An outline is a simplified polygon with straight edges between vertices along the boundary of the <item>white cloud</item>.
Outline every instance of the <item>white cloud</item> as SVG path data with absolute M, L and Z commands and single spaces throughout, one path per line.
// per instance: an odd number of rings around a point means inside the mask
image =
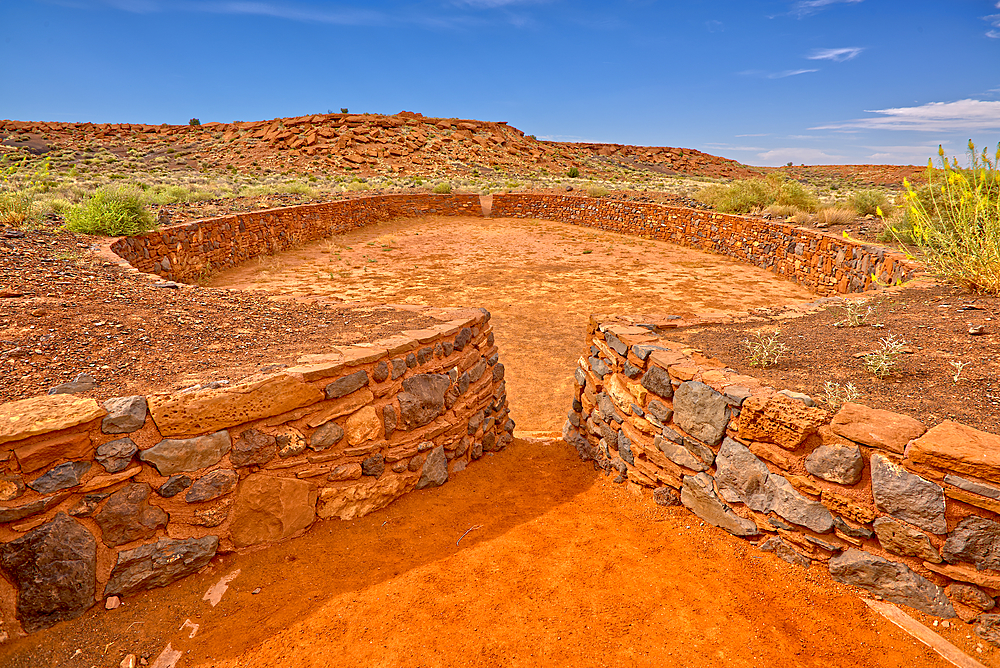
M 797 69 L 793 70 L 786 70 L 786 71 L 768 74 L 766 78 L 773 79 L 777 79 L 790 77 L 808 73 L 813 73 L 819 71 L 818 69 Z
M 809 129 L 832 130 L 861 129 L 927 131 L 938 132 L 988 130 L 1000 129 L 1000 101 L 989 101 L 966 99 L 953 102 L 934 102 L 914 107 L 906 107 L 877 110 L 866 110 L 867 113 L 881 114 L 877 117 L 857 119 L 813 127 Z
M 800 0 L 792 5 L 791 13 L 799 18 L 814 14 L 834 4 L 856 4 L 864 0 Z
M 813 60 L 830 60 L 836 62 L 843 62 L 857 57 L 865 49 L 862 47 L 846 47 L 842 48 L 816 49 L 809 55 L 805 57 L 808 59 Z

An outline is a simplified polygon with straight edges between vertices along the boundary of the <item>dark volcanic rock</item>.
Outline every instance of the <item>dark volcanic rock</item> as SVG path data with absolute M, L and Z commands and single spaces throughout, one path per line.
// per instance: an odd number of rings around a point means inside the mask
M 125 470 L 131 462 L 132 458 L 138 450 L 136 445 L 131 438 L 125 437 L 105 443 L 98 447 L 95 454 L 95 458 L 105 469 L 109 473 L 116 473 Z
M 86 461 L 68 462 L 55 467 L 33 481 L 28 483 L 28 487 L 41 494 L 48 494 L 73 487 L 80 484 L 80 478 L 90 469 L 91 463 Z
M 157 493 L 164 498 L 170 498 L 192 485 L 192 479 L 184 474 L 176 474 L 171 477 L 157 489 Z
M 161 508 L 147 504 L 152 487 L 146 483 L 130 483 L 111 495 L 103 507 L 94 517 L 102 532 L 102 542 L 109 547 L 120 545 L 139 539 L 149 538 L 155 535 L 157 530 L 166 527 L 169 517 Z
M 96 585 L 96 539 L 84 526 L 63 513 L 58 513 L 54 519 L 19 538 L 0 546 L 0 566 L 18 589 L 16 613 L 28 633 L 49 627 L 58 622 L 79 617 L 93 604 Z
M 234 490 L 240 477 L 233 469 L 218 469 L 208 473 L 195 481 L 184 497 L 186 502 L 193 503 L 209 501 L 229 493 Z
M 367 373 L 362 369 L 351 374 L 337 379 L 326 386 L 326 398 L 333 399 L 343 397 L 369 384 L 369 379 Z
M 430 451 L 424 463 L 422 474 L 416 486 L 416 489 L 421 489 L 443 485 L 448 479 L 448 463 L 444 447 L 438 446 Z
M 407 428 L 412 428 L 422 426 L 431 422 L 441 413 L 445 405 L 445 394 L 450 384 L 450 380 L 447 375 L 433 374 L 418 374 L 405 379 L 402 384 L 404 390 L 398 394 L 401 417 Z
M 268 462 L 276 456 L 278 452 L 276 438 L 272 435 L 253 429 L 248 429 L 233 441 L 229 455 L 231 464 L 235 467 L 240 467 L 254 465 L 262 465 Z
M 120 552 L 108 583 L 105 588 L 104 597 L 115 595 L 125 597 L 146 589 L 165 586 L 181 578 L 196 572 L 208 563 L 215 554 L 219 543 L 218 536 L 208 536 L 201 538 L 192 538 L 180 540 L 170 539 L 163 539 L 156 542 Z
M 834 579 L 840 582 L 861 587 L 894 603 L 908 606 L 931 615 L 948 618 L 955 617 L 954 608 L 941 588 L 909 569 L 905 564 L 892 562 L 872 554 L 852 548 L 832 558 L 829 563 L 830 572 Z

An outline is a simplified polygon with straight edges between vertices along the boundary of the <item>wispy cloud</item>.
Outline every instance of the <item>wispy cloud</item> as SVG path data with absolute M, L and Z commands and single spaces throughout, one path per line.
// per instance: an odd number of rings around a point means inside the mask
M 836 62 L 843 62 L 857 57 L 861 52 L 865 50 L 864 47 L 845 47 L 843 48 L 815 49 L 806 58 L 810 60 L 828 60 Z
M 737 137 L 758 137 L 769 136 L 769 133 L 748 133 L 746 134 L 740 134 L 734 135 Z
M 792 5 L 791 14 L 800 18 L 811 15 L 823 10 L 832 5 L 839 4 L 854 4 L 862 2 L 864 0 L 800 0 Z
M 454 4 L 468 6 L 479 9 L 490 9 L 511 6 L 511 5 L 542 4 L 550 0 L 457 0 Z
M 710 20 L 705 22 L 706 29 L 712 33 L 720 32 L 724 32 L 725 30 L 724 24 L 720 21 L 716 20 Z
M 990 24 L 990 29 L 985 33 L 987 37 L 995 39 L 1000 39 L 1000 14 L 995 14 L 981 17 Z M 995 6 L 1000 9 L 1000 1 Z
M 989 101 L 969 99 L 952 102 L 935 102 L 913 107 L 892 108 L 879 110 L 866 110 L 866 113 L 880 114 L 876 117 L 856 119 L 814 127 L 809 129 L 836 130 L 860 129 L 928 131 L 938 132 L 987 130 L 1000 129 L 1000 101 Z
M 803 74 L 812 73 L 819 71 L 818 69 L 795 69 L 793 70 L 786 70 L 781 72 L 771 73 L 767 75 L 767 78 L 772 79 L 778 79 L 801 75 Z

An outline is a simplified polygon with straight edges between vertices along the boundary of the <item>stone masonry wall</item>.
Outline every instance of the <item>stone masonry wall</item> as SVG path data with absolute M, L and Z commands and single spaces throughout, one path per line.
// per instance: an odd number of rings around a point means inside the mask
M 479 195 L 443 195 L 415 194 L 363 197 L 318 204 L 296 206 L 231 215 L 171 226 L 145 235 L 121 238 L 111 245 L 111 250 L 141 272 L 158 275 L 168 280 L 191 281 L 209 273 L 238 265 L 257 256 L 274 253 L 299 244 L 324 238 L 364 226 L 397 218 L 420 215 L 483 216 Z
M 328 354 L 306 356 L 294 367 L 213 389 L 96 400 L 67 394 L 40 396 L 0 405 L 0 575 L 0 640 L 79 616 L 98 601 L 169 584 L 202 568 L 217 553 L 285 539 L 307 530 L 319 518 L 353 519 L 383 507 L 410 490 L 439 486 L 487 452 L 502 450 L 511 440 L 514 426 L 507 407 L 504 371 L 485 309 L 426 309 L 442 324 L 368 344 L 333 348 Z
M 651 238 L 725 255 L 789 278 L 824 296 L 839 293 L 855 293 L 878 287 L 873 278 L 885 285 L 909 280 L 919 268 L 901 255 L 876 246 L 870 246 L 792 225 L 727 214 L 654 204 L 556 195 L 509 194 L 493 196 L 492 216 L 500 217 L 535 218 L 589 226 L 620 233 Z
M 1000 437 L 948 420 L 929 428 L 911 417 L 847 402 L 834 414 L 818 406 L 807 396 L 786 391 L 779 392 L 696 351 L 662 338 L 654 318 L 592 318 L 588 336 L 589 348 L 575 372 L 576 394 L 562 435 L 588 460 L 637 490 L 648 489 L 659 504 L 684 506 L 704 521 L 750 541 L 794 564 L 828 568 L 834 579 L 932 615 L 976 623 L 976 634 L 1000 645 L 1000 616 L 994 606 L 1000 590 Z
M 897 253 L 792 225 L 680 207 L 571 196 L 528 194 L 500 194 L 492 196 L 492 217 L 538 218 L 594 227 L 620 233 L 652 238 L 725 255 L 796 281 L 822 295 L 860 292 L 911 279 L 919 268 Z M 268 254 L 363 226 L 400 217 L 424 215 L 483 216 L 484 204 L 478 195 L 379 195 L 226 216 L 172 226 L 141 236 L 122 238 L 112 243 L 111 250 L 138 270 L 171 280 L 190 281 L 263 254 Z

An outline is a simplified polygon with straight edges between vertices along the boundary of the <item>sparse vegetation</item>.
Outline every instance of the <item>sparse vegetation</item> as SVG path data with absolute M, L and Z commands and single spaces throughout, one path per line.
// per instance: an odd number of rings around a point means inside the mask
M 779 341 L 780 331 L 776 331 L 769 335 L 759 331 L 753 338 L 744 339 L 743 343 L 748 355 L 748 364 L 753 367 L 764 368 L 776 365 L 789 350 L 783 342 Z
M 891 374 L 897 364 L 899 355 L 903 353 L 907 341 L 891 334 L 887 337 L 880 339 L 880 344 L 878 348 L 864 357 L 865 368 L 872 374 L 881 379 Z
M 854 385 L 849 382 L 843 385 L 832 381 L 826 381 L 824 388 L 824 399 L 829 406 L 835 410 L 839 409 L 845 403 L 854 402 L 860 397 L 860 393 Z
M 874 298 L 863 300 L 846 300 L 843 305 L 844 318 L 834 323 L 834 327 L 858 327 L 870 324 L 869 320 L 875 316 L 877 307 L 880 305 Z
M 443 182 L 436 184 L 432 191 L 436 194 L 450 194 L 452 190 L 452 185 L 448 182 Z
M 0 161 L 0 223 L 22 226 L 30 223 L 35 218 L 35 203 L 38 192 L 45 189 L 49 173 L 49 160 L 44 161 L 38 166 L 31 166 L 25 158 L 15 163 L 8 163 L 6 156 Z
M 147 232 L 155 228 L 155 221 L 146 207 L 141 189 L 134 185 L 102 186 L 83 204 L 68 211 L 66 215 L 66 228 L 79 233 L 112 236 L 130 236 Z
M 598 198 L 603 197 L 609 194 L 611 190 L 601 185 L 595 184 L 587 187 L 586 191 L 587 197 Z
M 731 213 L 751 213 L 760 212 L 772 205 L 790 206 L 804 212 L 815 212 L 819 206 L 819 201 L 815 194 L 796 181 L 787 179 L 781 174 L 773 173 L 764 178 L 756 178 L 737 180 L 728 185 L 714 184 L 702 189 L 696 194 L 696 198 L 722 212 Z
M 569 169 L 567 173 L 567 177 L 572 178 L 578 178 L 579 176 L 579 169 L 575 166 L 574 166 Z

